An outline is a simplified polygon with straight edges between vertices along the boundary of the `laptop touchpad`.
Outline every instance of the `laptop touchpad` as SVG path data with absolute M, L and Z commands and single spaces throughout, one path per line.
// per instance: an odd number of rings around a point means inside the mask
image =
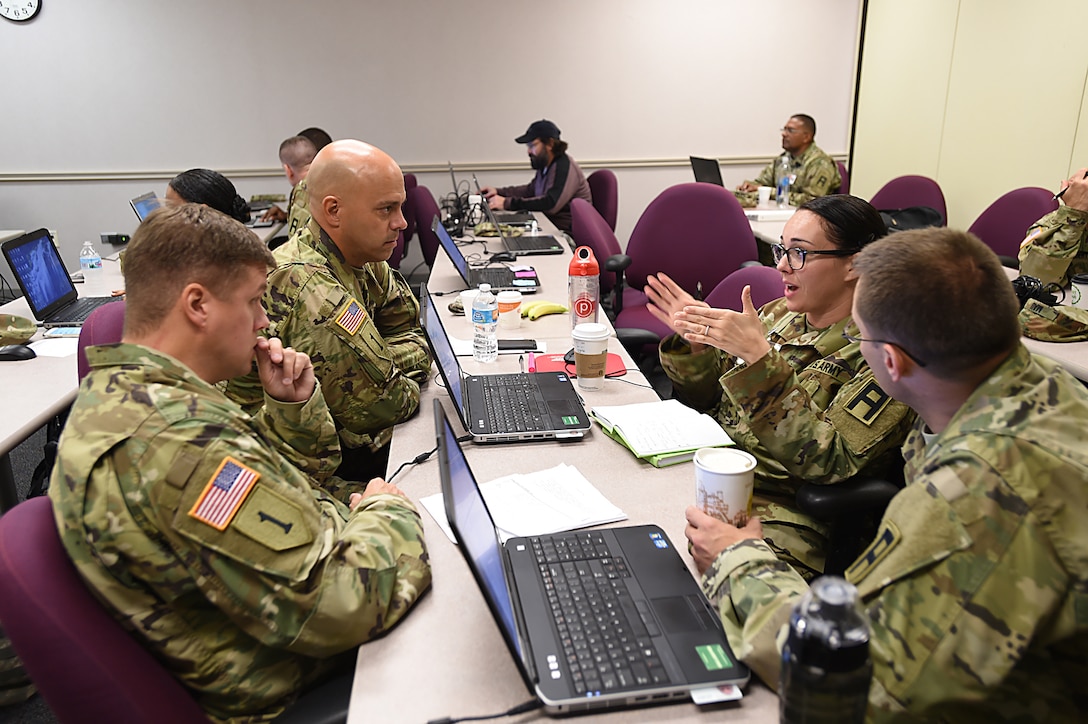
M 565 399 L 563 400 L 548 400 L 547 405 L 550 413 L 555 416 L 560 417 L 578 415 L 581 411 L 571 400 Z
M 699 631 L 706 630 L 714 625 L 704 620 L 705 608 L 701 605 L 696 608 L 687 597 L 677 596 L 675 597 L 654 599 L 652 603 L 656 614 L 664 630 L 668 633 L 677 633 Z

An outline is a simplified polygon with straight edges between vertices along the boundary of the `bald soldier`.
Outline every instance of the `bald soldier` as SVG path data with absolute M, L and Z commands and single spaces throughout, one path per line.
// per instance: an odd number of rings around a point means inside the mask
M 852 307 L 861 350 L 882 389 L 916 409 L 920 419 L 903 445 L 906 485 L 889 504 L 874 541 L 845 573 L 858 589 L 870 623 L 873 672 L 867 721 L 1081 721 L 1088 705 L 1084 684 L 1088 677 L 1088 455 L 1082 439 L 1088 420 L 1088 390 L 1054 362 L 1034 356 L 1021 344 L 1015 296 L 997 257 L 978 238 L 946 227 L 904 232 L 868 245 L 853 261 L 859 278 Z M 689 507 L 687 532 L 704 590 L 717 605 L 735 652 L 770 686 L 777 685 L 781 658 L 776 636 L 808 586 L 763 543 L 758 519 L 740 530 Z
M 279 714 L 303 690 L 354 663 L 356 646 L 393 627 L 431 583 L 419 513 L 395 486 L 375 479 L 346 506 L 321 489 L 339 463 L 336 431 L 307 356 L 257 334 L 268 322 L 261 305 L 272 254 L 243 224 L 201 205 L 185 204 L 156 210 L 137 230 L 124 258 L 127 297 L 123 343 L 86 349 L 90 366 L 61 439 L 49 492 L 62 542 L 86 583 L 108 610 L 190 690 L 211 719 L 218 721 L 267 720 Z M 255 356 L 264 402 L 251 417 L 218 391 L 214 384 L 248 370 Z
M 356 140 L 340 140 L 325 146 L 316 156 L 307 175 L 312 220 L 274 252 L 277 267 L 271 272 L 264 302 L 270 321 L 268 334 L 309 355 L 339 432 L 343 461 L 337 472 L 340 479 L 358 482 L 385 475 L 392 426 L 417 412 L 420 386 L 428 377 L 431 362 L 418 317 L 418 304 L 401 275 L 387 264 L 401 230 L 407 226 L 401 210 L 405 195 L 402 173 L 393 159 L 379 149 Z M 248 409 L 260 402 L 260 385 L 255 370 L 244 378 L 231 381 L 226 393 Z M 350 482 L 344 487 L 330 491 L 345 501 L 347 494 L 361 489 L 361 483 Z

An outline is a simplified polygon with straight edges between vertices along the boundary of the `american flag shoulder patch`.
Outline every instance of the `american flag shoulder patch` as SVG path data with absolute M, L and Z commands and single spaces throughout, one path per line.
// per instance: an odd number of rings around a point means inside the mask
M 228 526 L 252 489 L 260 474 L 227 455 L 209 481 L 197 501 L 189 512 L 190 516 L 221 531 Z
M 342 309 L 337 316 L 335 322 L 351 336 L 357 333 L 364 319 L 364 311 L 357 301 L 349 297 L 348 302 Z

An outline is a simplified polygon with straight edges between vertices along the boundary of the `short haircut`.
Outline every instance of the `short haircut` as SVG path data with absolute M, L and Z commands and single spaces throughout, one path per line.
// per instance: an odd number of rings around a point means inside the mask
M 935 227 L 899 232 L 871 245 L 854 258 L 854 268 L 860 276 L 855 295 L 856 310 L 869 336 L 902 344 L 935 375 L 952 378 L 1016 347 L 1020 340 L 1019 305 L 1011 284 L 997 256 L 973 234 L 947 228 Z
M 799 210 L 808 211 L 820 217 L 824 232 L 836 247 L 844 249 L 860 249 L 887 234 L 887 227 L 879 212 L 865 200 L 846 194 L 838 194 L 813 198 L 800 206 Z
M 816 123 L 813 117 L 806 114 L 795 114 L 790 117 L 800 121 L 805 130 L 806 130 L 814 137 L 816 134 Z
M 169 186 L 186 202 L 204 204 L 239 221 L 245 222 L 249 220 L 250 212 L 248 204 L 237 192 L 232 182 L 220 173 L 209 169 L 195 168 L 180 173 L 169 182 Z
M 320 128 L 316 127 L 311 127 L 302 130 L 297 135 L 308 138 L 314 145 L 317 151 L 319 151 L 333 141 L 327 132 Z
M 144 334 L 160 325 L 186 285 L 195 282 L 202 284 L 216 297 L 224 297 L 247 268 L 258 267 L 266 271 L 275 266 L 275 260 L 265 244 L 241 223 L 202 205 L 188 203 L 165 206 L 152 212 L 138 227 L 125 252 L 123 266 L 126 294 L 125 333 Z
M 318 150 L 314 143 L 304 136 L 299 135 L 290 137 L 283 141 L 279 148 L 279 158 L 282 163 L 288 165 L 296 174 L 311 163 Z

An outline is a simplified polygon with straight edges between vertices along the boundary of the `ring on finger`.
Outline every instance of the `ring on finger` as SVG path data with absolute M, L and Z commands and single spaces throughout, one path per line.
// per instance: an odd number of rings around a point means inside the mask
M 704 336 L 709 336 L 710 326 L 707 324 L 704 331 Z

